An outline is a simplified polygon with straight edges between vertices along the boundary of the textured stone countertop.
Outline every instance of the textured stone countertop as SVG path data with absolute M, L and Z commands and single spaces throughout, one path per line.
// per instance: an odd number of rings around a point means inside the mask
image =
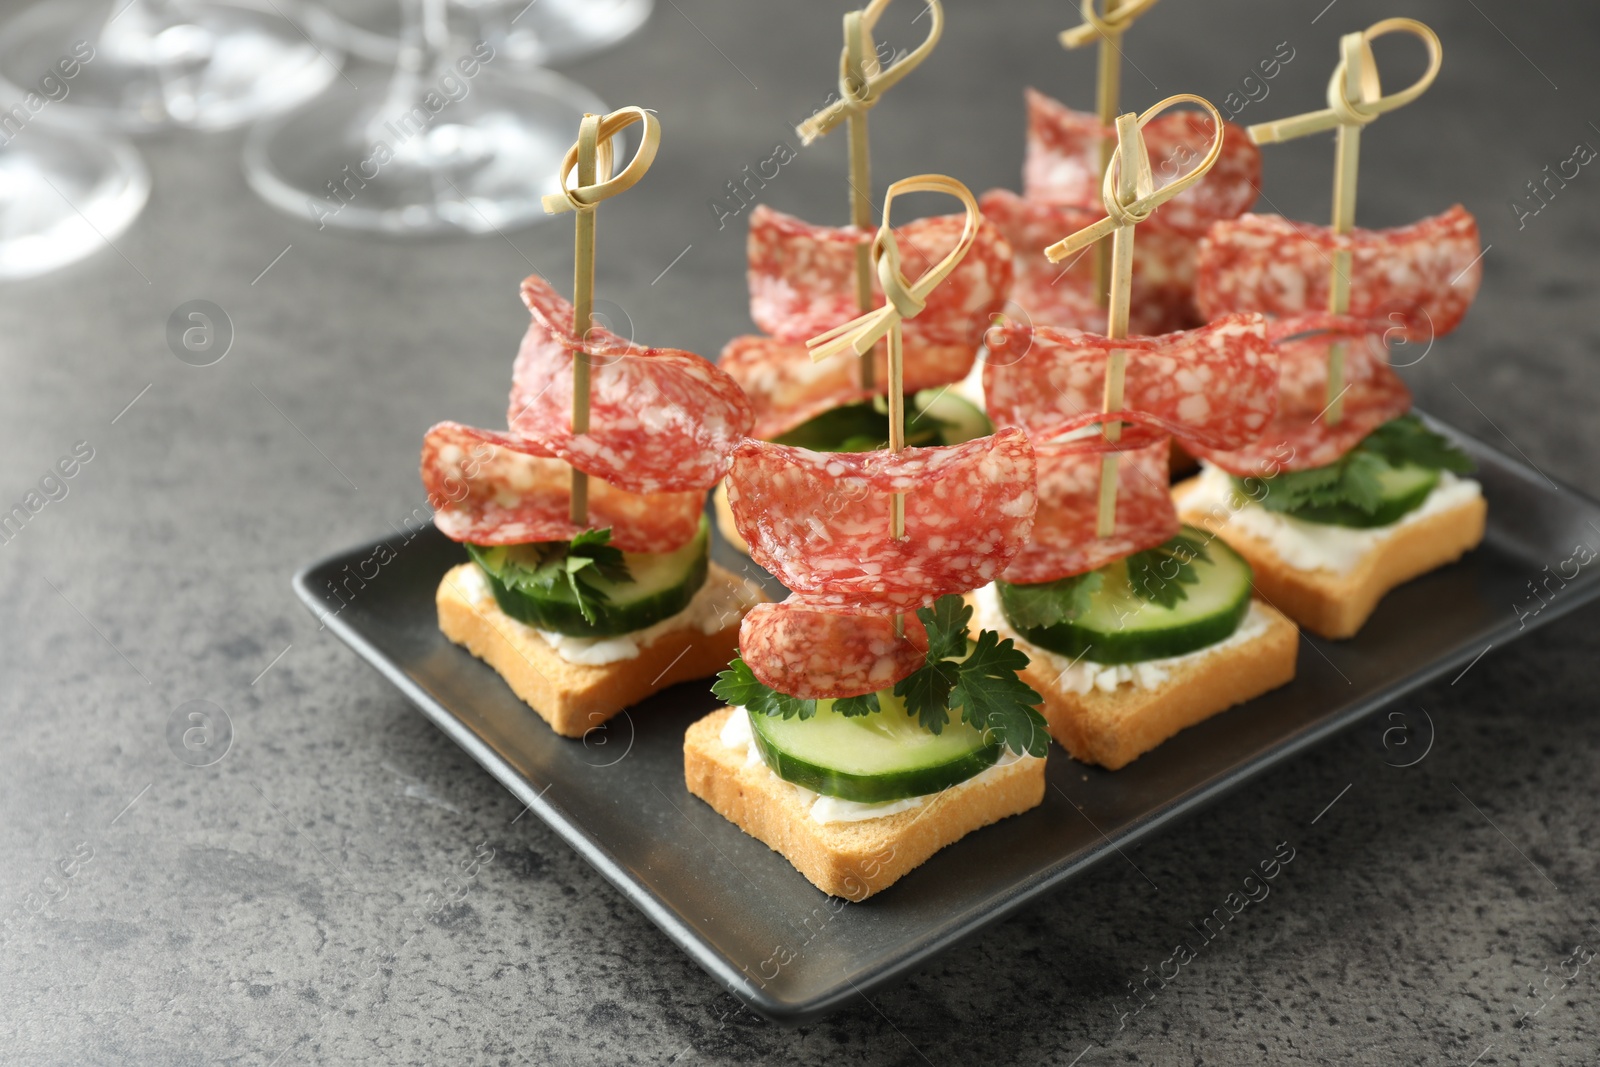
M 420 435 L 441 417 L 490 426 L 502 415 L 511 357 L 525 322 L 516 284 L 531 269 L 570 278 L 569 223 L 498 235 L 403 244 L 326 231 L 272 211 L 246 189 L 239 166 L 242 135 L 171 135 L 143 141 L 156 184 L 148 210 L 112 250 L 40 279 L 0 287 L 0 507 L 8 508 L 80 440 L 94 457 L 0 555 L 0 903 L 12 920 L 0 949 L 0 1060 L 8 1064 L 1057 1064 L 1581 1064 L 1600 1057 L 1600 969 L 1566 962 L 1600 947 L 1595 609 L 1583 610 L 1416 696 L 1437 726 L 1431 752 L 1409 770 L 1385 766 L 1380 717 L 1261 779 L 871 998 L 813 1025 L 783 1029 L 746 1013 L 573 852 L 475 765 L 295 601 L 288 577 L 308 560 L 379 535 L 413 508 Z M 1405 373 L 1423 408 L 1592 495 L 1600 495 L 1599 176 L 1584 169 L 1520 220 L 1508 204 L 1585 142 L 1600 146 L 1600 11 L 1554 1 L 1166 0 L 1127 39 L 1126 100 L 1142 105 L 1179 90 L 1221 100 L 1284 41 L 1295 57 L 1240 116 L 1247 123 L 1319 107 L 1340 34 L 1397 12 L 1427 19 L 1446 41 L 1445 73 L 1423 101 L 1368 128 L 1362 147 L 1361 222 L 1393 226 L 1463 201 L 1484 226 L 1484 291 L 1462 328 Z M 801 151 L 791 127 L 833 87 L 842 4 L 664 0 L 639 36 L 568 71 L 611 102 L 653 105 L 666 127 L 663 151 L 646 183 L 602 215 L 599 287 L 650 341 L 708 353 L 746 329 L 741 217 L 721 228 L 707 201 L 785 142 L 798 152 L 759 198 L 812 219 L 843 218 L 843 137 Z M 1075 4 L 949 1 L 947 36 L 932 58 L 873 113 L 875 183 L 919 171 L 951 172 L 976 189 L 1019 184 L 1025 85 L 1080 104 L 1092 98 L 1093 60 L 1054 43 Z M 1281 841 L 1297 854 L 1272 891 L 1135 1015 L 1128 989 Z M 1328 213 L 1330 138 L 1268 149 L 1265 186 L 1273 209 L 1312 220 Z M 168 351 L 167 316 L 191 298 L 223 307 L 236 335 L 226 359 L 197 369 Z M 197 769 L 173 757 L 167 731 L 191 699 L 225 707 L 235 736 L 223 760 Z M 482 845 L 493 850 L 460 903 L 435 911 L 429 903 Z M 378 980 L 351 982 L 353 948 L 389 944 L 398 958 Z M 43 914 L 18 917 L 63 861 L 75 873 Z M 1384 50 L 1399 85 L 1410 55 Z

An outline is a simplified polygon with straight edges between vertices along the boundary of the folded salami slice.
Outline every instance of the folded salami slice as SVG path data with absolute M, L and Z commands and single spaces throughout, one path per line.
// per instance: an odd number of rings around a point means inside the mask
M 861 389 L 857 360 L 841 356 L 814 363 L 803 342 L 784 341 L 762 336 L 750 335 L 734 338 L 723 350 L 718 365 L 742 387 L 754 409 L 753 437 L 772 439 L 824 412 L 846 404 L 860 402 L 885 391 L 888 376 L 886 347 L 879 345 L 876 350 L 878 388 L 870 390 Z M 905 360 L 903 383 L 908 394 L 962 380 L 971 371 L 976 352 L 970 345 L 922 344 L 915 360 Z
M 1100 210 L 1102 184 L 1098 161 L 1101 141 L 1115 138 L 1115 128 L 1101 125 L 1096 116 L 1072 110 L 1052 98 L 1031 89 L 1027 91 L 1028 128 L 1023 177 L 1025 198 Z M 1214 221 L 1239 217 L 1257 201 L 1261 179 L 1261 154 L 1242 127 L 1224 122 L 1224 142 L 1219 158 L 1203 179 L 1156 210 L 1139 231 L 1141 241 L 1151 230 L 1166 229 L 1198 239 Z M 1179 178 L 1203 158 L 1213 137 L 1210 117 L 1195 111 L 1179 111 L 1156 117 L 1142 129 L 1158 188 Z
M 1004 581 L 1019 583 L 1042 583 L 1090 571 L 1168 540 L 1181 528 L 1170 496 L 1168 470 L 1169 444 L 1162 436 L 1149 445 L 1119 450 L 1115 531 L 1109 538 L 1096 536 L 1102 453 L 1102 443 L 1092 440 L 1060 444 L 1043 444 L 1036 447 L 1039 503 L 1031 540 L 1003 572 Z
M 843 614 L 885 614 L 911 611 L 946 594 L 967 592 L 996 578 L 1027 541 L 1035 508 L 1033 451 L 1024 432 L 1013 428 L 959 445 L 852 454 L 822 453 L 749 439 L 738 447 L 727 480 L 729 503 L 752 557 L 794 592 L 793 599 L 811 608 Z M 905 493 L 905 538 L 890 538 L 891 497 Z
M 1337 236 L 1330 228 L 1294 222 L 1277 215 L 1250 215 L 1214 226 L 1200 244 L 1195 299 L 1207 319 L 1235 311 L 1259 311 L 1270 315 L 1295 316 L 1326 308 L 1333 251 L 1346 246 L 1352 254 L 1349 315 L 1404 327 L 1406 340 L 1423 343 L 1450 332 L 1460 323 L 1479 287 L 1482 269 L 1479 231 L 1474 217 L 1458 204 L 1445 212 L 1402 228 L 1357 231 Z
M 1126 352 L 1123 418 L 1154 433 L 1215 449 L 1238 448 L 1260 435 L 1277 408 L 1278 357 L 1268 338 L 1267 320 L 1261 315 L 1233 315 L 1196 330 L 1113 341 L 1100 334 L 1011 324 L 991 330 L 992 355 L 984 367 L 984 393 L 990 417 L 999 425 L 1021 425 L 1038 441 L 1110 419 L 1100 414 L 1108 357 L 1114 349 Z M 1122 447 L 1138 447 L 1154 438 L 1130 433 Z
M 781 603 L 757 605 L 742 621 L 739 653 L 757 679 L 779 692 L 803 698 L 832 698 L 856 696 L 886 688 L 916 671 L 926 659 L 927 639 L 922 623 L 913 615 L 903 616 L 904 635 L 895 634 L 893 616 L 825 613 L 792 598 Z
M 421 474 L 439 531 L 454 540 L 493 545 L 550 540 L 569 540 L 586 528 L 612 528 L 611 544 L 630 552 L 668 552 L 686 543 L 697 531 L 705 498 L 704 490 L 640 494 L 623 490 L 597 478 L 589 481 L 589 525 L 576 527 L 569 520 L 571 468 L 538 441 L 443 421 L 429 430 L 422 449 Z
M 748 275 L 752 318 L 762 331 L 781 340 L 805 341 L 859 315 L 855 292 L 855 247 L 872 242 L 872 231 L 813 225 L 761 205 L 752 210 L 748 243 Z M 930 296 L 926 308 L 903 325 L 907 373 L 920 358 L 922 346 L 960 345 L 975 351 L 992 316 L 1002 308 L 1012 282 L 1012 252 L 993 226 L 985 224 L 962 261 Z M 957 243 L 964 227 L 964 215 L 923 218 L 894 229 L 907 277 L 916 277 L 947 254 Z M 883 302 L 875 281 L 878 305 Z
M 583 346 L 571 330 L 572 306 L 537 274 L 524 280 L 521 292 L 533 318 L 515 362 L 508 420 L 512 434 L 539 444 L 543 454 L 556 457 L 623 490 L 638 494 L 709 489 L 726 471 L 732 446 L 752 427 L 751 405 L 736 382 L 712 363 L 690 352 L 642 347 L 603 329 L 593 328 L 586 339 L 591 362 L 590 427 L 584 435 L 571 433 L 573 357 Z
M 1045 247 L 1099 220 L 1104 211 L 1025 199 L 1008 190 L 995 189 L 980 197 L 980 208 L 1014 250 L 1014 279 L 1006 315 L 1037 325 L 1104 331 L 1107 313 L 1094 299 L 1093 258 L 1084 253 L 1062 264 L 1051 264 L 1043 254 Z M 1151 226 L 1140 226 L 1135 242 L 1130 309 L 1130 331 L 1141 334 L 1161 334 L 1202 324 L 1192 296 L 1197 241 L 1190 237 Z M 1021 309 L 1020 317 L 1013 312 L 1012 304 Z
M 1276 415 L 1259 438 L 1247 446 L 1229 451 L 1194 446 L 1190 451 L 1239 476 L 1268 476 L 1285 471 L 1304 470 L 1336 462 L 1373 430 L 1410 409 L 1411 393 L 1387 362 L 1385 340 L 1394 328 L 1384 323 L 1318 313 L 1274 322 L 1271 334 L 1279 353 L 1279 401 Z M 1347 388 L 1342 395 L 1342 418 L 1336 427 L 1327 423 L 1326 371 L 1328 350 L 1335 342 L 1345 345 L 1344 380 Z

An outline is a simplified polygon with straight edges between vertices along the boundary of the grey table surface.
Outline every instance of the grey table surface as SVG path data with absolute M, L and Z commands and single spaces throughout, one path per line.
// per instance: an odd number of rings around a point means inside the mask
M 9 508 L 81 440 L 94 458 L 0 553 L 0 907 L 11 919 L 0 947 L 0 1062 L 35 1064 L 968 1063 L 1593 1063 L 1600 1054 L 1599 973 L 1581 964 L 1598 948 L 1595 609 L 1584 610 L 1417 696 L 1435 727 L 1400 759 L 1381 716 L 944 956 L 906 981 L 819 1023 L 785 1030 L 745 1013 L 608 885 L 298 606 L 287 579 L 309 559 L 384 533 L 423 504 L 415 463 L 423 429 L 442 417 L 491 426 L 502 415 L 511 357 L 525 321 L 516 283 L 533 268 L 567 285 L 571 227 L 563 222 L 492 236 L 398 244 L 317 229 L 258 203 L 240 177 L 241 135 L 173 135 L 143 142 L 156 182 L 149 208 L 115 248 L 53 275 L 0 289 L 0 507 Z M 1318 107 L 1340 34 L 1396 12 L 1426 18 L 1447 42 L 1446 71 L 1424 100 L 1365 133 L 1361 222 L 1392 226 L 1462 201 L 1480 216 L 1486 247 L 1483 294 L 1462 328 L 1405 373 L 1424 408 L 1597 496 L 1600 204 L 1590 172 L 1550 189 L 1537 216 L 1509 206 L 1583 142 L 1600 145 L 1595 9 L 1550 1 L 1166 2 L 1127 40 L 1126 98 L 1140 106 L 1176 90 L 1222 99 L 1284 41 L 1295 57 L 1239 117 L 1250 122 Z M 719 223 L 707 201 L 785 142 L 798 152 L 759 198 L 818 221 L 842 218 L 843 139 L 800 150 L 791 126 L 832 88 L 842 6 L 666 0 L 637 38 L 570 71 L 613 104 L 640 102 L 661 112 L 665 147 L 645 183 L 602 215 L 599 293 L 627 311 L 640 338 L 708 353 L 746 329 L 742 218 Z M 1093 60 L 1055 45 L 1073 4 L 949 2 L 947 37 L 931 60 L 874 112 L 875 182 L 920 171 L 951 172 L 977 190 L 1019 182 L 1024 85 L 1082 104 L 1091 98 Z M 1137 1001 L 1131 993 L 1279 841 L 1297 854 L 1270 894 L 1163 988 Z M 1266 150 L 1266 191 L 1275 209 L 1310 220 L 1326 217 L 1332 144 L 1324 138 Z M 167 316 L 191 298 L 221 305 L 236 334 L 226 359 L 197 369 L 168 351 Z M 226 709 L 232 746 L 210 767 L 179 762 L 168 738 L 193 699 Z M 882 36 L 903 43 L 915 32 L 902 16 Z

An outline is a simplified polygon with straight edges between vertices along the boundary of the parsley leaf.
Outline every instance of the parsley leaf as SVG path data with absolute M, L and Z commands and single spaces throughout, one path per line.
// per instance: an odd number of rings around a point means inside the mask
M 834 699 L 833 710 L 846 717 L 864 716 L 880 711 L 880 704 L 876 691 L 860 695 Z
M 609 602 L 609 596 L 599 582 L 622 583 L 632 580 L 622 551 L 610 544 L 611 529 L 584 530 L 569 542 L 539 542 L 488 550 L 469 551 L 477 561 L 507 587 L 536 596 L 549 596 L 560 584 L 568 587 L 583 618 L 591 624 L 597 620 L 595 605 Z
M 1270 478 L 1234 479 L 1235 485 L 1248 494 L 1252 500 L 1270 511 L 1292 513 L 1310 508 L 1353 507 L 1371 516 L 1382 505 L 1382 485 L 1378 477 L 1388 469 L 1409 466 L 1467 474 L 1474 469 L 1470 459 L 1441 435 L 1429 430 L 1415 414 L 1407 414 L 1380 425 L 1340 460 L 1323 467 L 1282 473 Z
M 1101 571 L 1096 570 L 1045 583 L 1029 584 L 995 583 L 1006 615 L 1018 627 L 1025 630 L 1048 627 L 1073 620 L 1088 610 L 1093 596 L 1102 588 L 1104 576 Z
M 916 613 L 928 632 L 929 648 L 924 666 L 895 685 L 894 693 L 905 701 L 908 714 L 915 714 L 923 727 L 936 734 L 941 732 L 952 708 L 962 708 L 962 720 L 1018 754 L 1044 755 L 1049 742 L 1045 721 L 1035 707 L 1043 698 L 1017 676 L 1029 661 L 1009 638 L 1003 640 L 993 631 L 981 630 L 975 644 L 968 644 L 967 627 L 974 612 L 956 595 L 947 595 Z
M 713 694 L 732 707 L 744 707 L 753 714 L 772 715 L 785 719 L 796 717 L 805 721 L 816 714 L 817 700 L 789 696 L 772 689 L 756 678 L 742 658 L 736 657 L 725 671 L 719 673 L 711 688 Z
M 1126 558 L 1127 572 L 1131 589 L 1140 598 L 1166 608 L 1173 607 L 1188 595 L 1183 586 L 1197 584 L 1201 578 L 1191 562 L 1197 558 L 1205 562 L 1211 561 L 1203 541 L 1189 533 L 1180 533 L 1161 545 L 1134 554 Z
M 1360 445 L 1362 450 L 1381 456 L 1393 466 L 1412 465 L 1462 474 L 1470 473 L 1475 467 L 1468 457 L 1444 437 L 1428 429 L 1415 414 L 1407 414 L 1385 423 L 1372 432 Z
M 949 696 L 950 708 L 961 707 L 964 722 L 1019 754 L 1046 755 L 1049 739 L 1046 723 L 1035 707 L 1044 698 L 1019 678 L 1019 672 L 1029 664 L 1029 658 L 1008 638 L 1002 640 L 993 630 L 981 630 L 971 652 L 959 666 L 959 677 Z

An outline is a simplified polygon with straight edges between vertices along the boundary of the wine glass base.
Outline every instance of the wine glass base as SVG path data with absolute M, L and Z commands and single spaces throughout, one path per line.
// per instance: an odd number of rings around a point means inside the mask
M 613 46 L 637 31 L 650 16 L 655 0 L 477 0 L 452 0 L 450 17 L 472 40 L 485 39 L 510 63 L 527 67 L 570 61 Z M 324 36 L 352 54 L 378 63 L 394 63 L 398 55 L 401 16 L 395 0 L 326 0 L 306 13 Z
M 540 197 L 558 190 L 556 174 L 584 113 L 604 113 L 604 104 L 585 88 L 545 70 L 503 74 L 486 67 L 474 79 L 455 79 L 457 99 L 431 94 L 440 107 L 430 114 L 427 108 L 395 109 L 370 94 L 335 93 L 297 112 L 258 126 L 245 141 L 244 171 L 251 188 L 271 205 L 317 225 L 404 236 L 446 233 L 491 233 L 522 226 L 545 217 Z
M 0 279 L 16 279 L 41 275 L 105 248 L 133 222 L 146 203 L 151 189 L 150 174 L 136 151 L 123 140 L 32 125 L 0 149 Z
M 292 0 L 168 0 L 158 8 L 114 0 L 45 0 L 0 27 L 0 78 L 25 94 L 33 90 L 53 99 L 58 121 L 136 133 L 174 127 L 214 131 L 240 126 L 299 106 L 325 89 L 338 75 L 343 53 L 330 44 L 318 44 L 280 11 L 300 10 Z

